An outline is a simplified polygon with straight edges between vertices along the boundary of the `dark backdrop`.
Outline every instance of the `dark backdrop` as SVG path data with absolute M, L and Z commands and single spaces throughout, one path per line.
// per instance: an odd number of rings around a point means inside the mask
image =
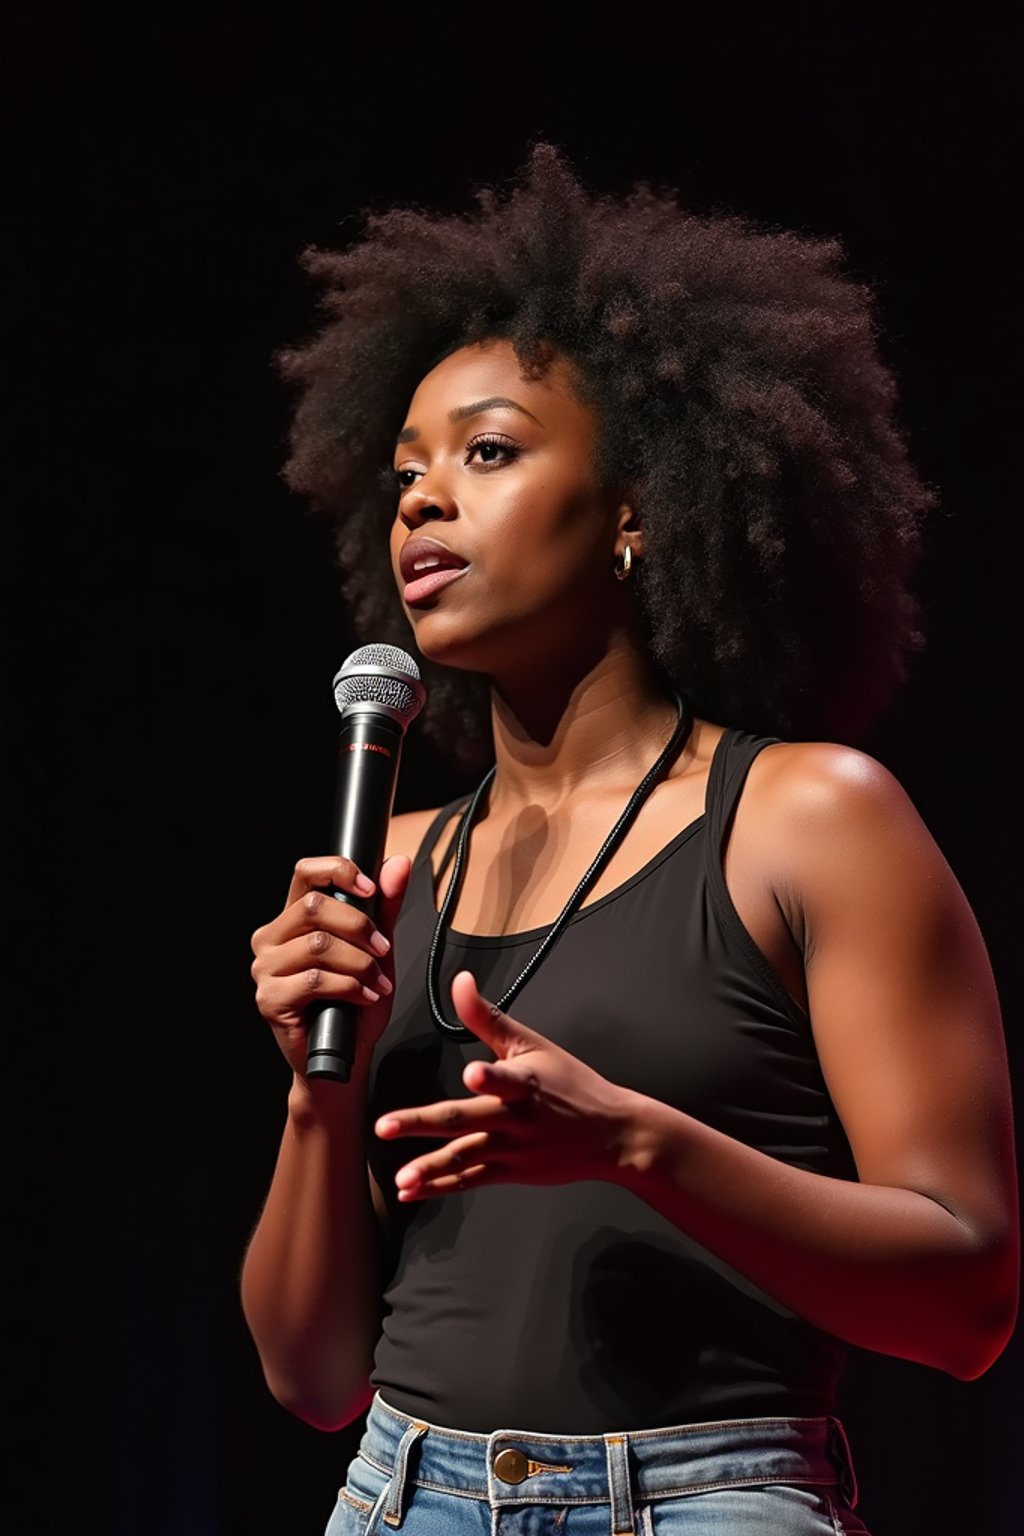
M 721 207 L 844 241 L 853 271 L 875 283 L 917 459 L 942 498 L 922 576 L 931 641 L 902 697 L 866 745 L 904 780 L 968 893 L 990 944 L 1019 1081 L 1022 974 L 1012 890 L 1022 853 L 1013 774 L 1019 704 L 1017 482 L 1010 438 L 1019 414 L 1019 248 L 1013 247 L 1021 46 L 1010 8 L 658 5 L 8 5 L 2 15 L 6 534 L 3 613 L 12 621 L 4 669 L 8 861 L 6 1009 L 10 1214 L 7 1391 L 17 1475 L 3 1497 L 19 1531 L 111 1536 L 316 1536 L 325 1522 L 357 1431 L 325 1436 L 290 1418 L 267 1394 L 236 1301 L 238 1264 L 271 1174 L 288 1074 L 250 1000 L 248 933 L 280 907 L 293 858 L 324 847 L 334 727 L 329 678 L 351 645 L 322 535 L 278 483 L 286 408 L 269 356 L 311 323 L 311 296 L 295 265 L 301 246 L 345 240 L 359 208 L 403 201 L 462 208 L 472 184 L 511 175 L 537 133 L 562 143 L 586 179 L 615 190 L 638 176 L 677 186 L 695 209 Z M 842 1406 L 860 1463 L 863 1514 L 877 1536 L 1010 1536 L 1024 1371 L 1019 1341 L 981 1381 L 965 1384 L 901 1361 L 856 1356 Z M 463 787 L 412 738 L 400 793 L 402 809 L 435 803 Z

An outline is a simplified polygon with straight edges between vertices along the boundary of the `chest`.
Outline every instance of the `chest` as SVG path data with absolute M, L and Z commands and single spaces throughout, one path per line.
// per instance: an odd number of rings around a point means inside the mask
M 482 992 L 612 1081 L 678 1108 L 770 1152 L 810 1158 L 829 1107 L 806 1021 L 794 1017 L 737 944 L 704 880 L 705 828 L 701 822 L 681 832 L 649 869 L 579 914 L 509 1002 L 503 999 L 538 950 L 536 934 L 491 939 L 448 933 L 442 946 L 439 994 L 444 1007 L 456 971 L 471 969 Z M 454 1042 L 438 1034 L 426 1005 L 424 981 L 433 928 L 429 870 L 422 865 L 396 933 L 397 984 L 393 1017 L 378 1054 L 371 1112 L 461 1097 L 465 1062 L 490 1055 L 479 1042 Z M 381 1188 L 394 1173 L 386 1143 L 377 1149 Z M 804 1126 L 794 1142 L 792 1121 Z M 407 1145 L 394 1155 L 412 1156 Z
M 464 934 L 503 936 L 550 925 L 557 917 L 596 857 L 622 812 L 626 797 L 619 795 L 585 795 L 553 814 L 538 805 L 526 805 L 508 817 L 485 816 L 472 826 L 460 887 L 449 917 L 450 927 Z M 619 839 L 583 896 L 583 905 L 599 901 L 626 883 L 655 858 L 675 833 L 699 819 L 704 809 L 703 786 L 696 782 L 672 780 L 656 787 Z M 432 855 L 436 906 L 440 905 L 449 889 L 455 860 L 448 852 L 460 819 L 456 815 L 440 835 Z
M 463 935 L 505 936 L 547 927 L 556 920 L 606 840 L 623 807 L 622 798 L 587 797 L 557 816 L 548 816 L 540 806 L 530 806 L 502 823 L 487 818 L 472 827 L 459 891 L 448 917 L 448 929 Z M 744 927 L 776 972 L 789 995 L 806 1011 L 807 995 L 802 955 L 780 911 L 764 856 L 764 839 L 758 835 L 756 796 L 751 796 L 739 829 L 729 828 L 720 851 L 730 898 Z M 615 893 L 646 870 L 683 829 L 699 824 L 704 817 L 706 781 L 684 778 L 667 780 L 651 794 L 582 897 L 582 910 Z M 436 841 L 431 860 L 435 910 L 439 910 L 451 883 L 454 866 L 454 843 L 459 817 L 453 816 Z

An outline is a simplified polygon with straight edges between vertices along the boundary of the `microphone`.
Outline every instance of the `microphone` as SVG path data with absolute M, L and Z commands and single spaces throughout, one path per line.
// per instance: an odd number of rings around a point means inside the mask
M 351 860 L 376 883 L 383 860 L 405 730 L 424 705 L 425 693 L 415 661 L 401 649 L 387 644 L 373 644 L 359 648 L 348 657 L 333 679 L 334 699 L 341 714 L 337 778 L 330 852 Z M 307 1076 L 348 1083 L 354 1058 L 360 1008 L 353 1004 L 324 1002 L 311 1013 L 307 1042 Z M 333 897 L 373 916 L 377 894 L 363 898 L 331 888 Z

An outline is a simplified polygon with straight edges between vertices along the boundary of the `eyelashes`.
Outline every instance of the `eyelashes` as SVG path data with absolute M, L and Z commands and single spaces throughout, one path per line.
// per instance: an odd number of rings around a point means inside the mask
M 464 450 L 466 467 L 473 466 L 485 473 L 516 461 L 521 456 L 522 448 L 515 440 L 500 433 L 487 432 L 478 434 L 467 442 Z M 392 494 L 396 488 L 399 493 L 415 484 L 415 478 L 423 472 L 412 468 L 395 469 L 389 466 L 381 471 L 381 480 Z
M 481 467 L 494 463 L 512 462 L 519 457 L 521 450 L 516 441 L 501 434 L 487 433 L 475 437 L 466 445 L 467 463 L 471 459 L 473 454 L 479 450 L 482 454 L 486 450 L 500 450 L 505 456 L 502 460 L 481 459 Z

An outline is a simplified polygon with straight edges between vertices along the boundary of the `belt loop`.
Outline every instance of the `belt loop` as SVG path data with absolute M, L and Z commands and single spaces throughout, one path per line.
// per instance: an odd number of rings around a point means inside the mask
M 834 1454 L 839 1466 L 839 1486 L 847 1506 L 853 1510 L 857 1505 L 859 1494 L 852 1456 L 844 1427 L 839 1419 L 833 1417 L 829 1419 Z
M 428 1425 L 418 1421 L 411 1421 L 402 1436 L 396 1451 L 391 1479 L 387 1491 L 383 1516 L 384 1523 L 390 1527 L 397 1528 L 401 1523 L 403 1515 L 404 1490 L 406 1480 L 409 1455 L 412 1447 L 427 1431 Z
M 631 1494 L 628 1461 L 628 1442 L 626 1437 L 621 1435 L 604 1435 L 605 1442 L 611 1512 L 611 1536 L 634 1536 L 634 1516 Z

